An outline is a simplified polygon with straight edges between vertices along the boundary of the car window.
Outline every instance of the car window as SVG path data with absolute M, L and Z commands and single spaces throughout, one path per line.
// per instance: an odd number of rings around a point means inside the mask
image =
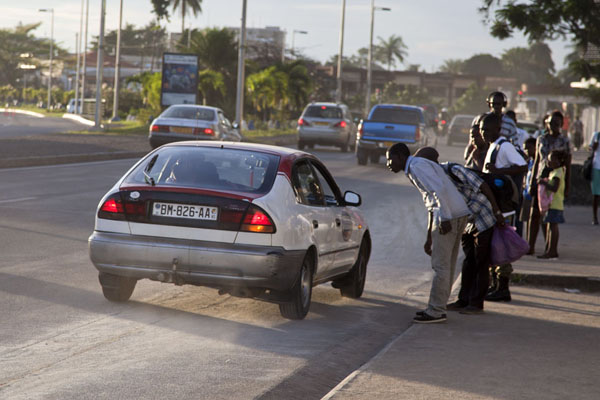
M 342 111 L 339 107 L 321 106 L 309 106 L 304 113 L 304 117 L 320 118 L 331 119 L 342 119 Z
M 419 112 L 414 110 L 408 110 L 399 108 L 379 107 L 372 111 L 373 112 L 370 118 L 370 121 L 375 122 L 382 122 L 398 124 L 414 125 L 418 125 L 421 121 L 421 116 Z
M 325 205 L 325 197 L 319 181 L 310 165 L 307 161 L 301 161 L 296 166 L 294 170 L 293 177 L 294 185 L 300 201 L 303 204 L 315 206 L 321 206 Z
M 230 122 L 225 116 L 222 112 L 220 112 L 218 113 L 220 122 L 227 127 L 230 128 L 232 127 Z
M 215 114 L 213 110 L 204 108 L 194 107 L 170 107 L 160 116 L 164 117 L 173 118 L 191 119 L 195 119 L 211 121 L 215 119 Z
M 312 163 L 316 175 L 319 181 L 325 200 L 327 206 L 338 206 L 339 204 L 338 200 L 336 196 L 336 193 L 328 180 L 332 178 L 327 179 L 322 171 L 323 167 L 317 163 Z
M 459 118 L 455 118 L 452 124 L 459 127 L 470 127 L 473 119 L 475 117 L 461 117 Z
M 126 177 L 125 183 L 134 184 L 154 184 L 158 186 L 179 186 L 203 189 L 226 190 L 254 193 L 265 193 L 269 191 L 274 182 L 279 162 L 279 156 L 263 153 L 243 150 L 229 149 L 223 149 L 219 147 L 202 147 L 178 146 L 165 148 L 159 150 L 145 160 Z

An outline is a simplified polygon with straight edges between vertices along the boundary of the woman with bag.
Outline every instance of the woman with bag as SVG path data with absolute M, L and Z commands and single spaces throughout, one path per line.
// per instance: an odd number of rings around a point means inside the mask
M 595 132 L 590 143 L 589 147 L 592 152 L 593 156 L 592 166 L 591 185 L 591 189 L 593 197 L 593 219 L 592 223 L 595 225 L 598 225 L 598 218 L 597 213 L 598 205 L 600 198 L 600 151 L 597 151 L 598 149 L 600 137 L 600 132 Z

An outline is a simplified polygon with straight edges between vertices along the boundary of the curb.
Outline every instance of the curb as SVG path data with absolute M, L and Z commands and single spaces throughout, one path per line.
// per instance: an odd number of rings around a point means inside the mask
M 87 126 L 95 126 L 95 122 L 84 118 L 80 116 L 75 114 L 66 113 L 62 115 L 62 118 L 67 119 L 69 119 L 80 123 Z
M 125 151 L 121 152 L 108 152 L 84 154 L 78 154 L 55 156 L 29 157 L 0 160 L 0 169 L 54 165 L 78 163 L 119 159 L 136 158 L 140 158 L 146 155 L 148 152 L 130 152 Z
M 5 108 L 0 108 L 0 112 L 8 113 L 12 113 L 23 114 L 31 116 L 38 118 L 44 118 L 45 116 L 46 115 L 40 113 L 29 111 L 17 109 Z
M 567 291 L 570 290 L 576 290 L 588 293 L 600 293 L 600 278 L 594 277 L 559 275 L 533 274 L 514 273 L 511 274 L 511 283 L 516 285 L 551 288 L 559 289 Z

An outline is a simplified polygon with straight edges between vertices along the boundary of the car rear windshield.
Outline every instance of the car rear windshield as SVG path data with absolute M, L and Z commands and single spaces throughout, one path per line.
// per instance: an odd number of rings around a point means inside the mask
M 214 147 L 179 146 L 160 149 L 150 155 L 127 176 L 124 183 L 129 184 L 144 184 L 162 186 L 181 186 L 201 189 L 222 190 L 262 194 L 268 192 L 272 186 L 277 172 L 279 161 L 279 156 L 260 152 Z
M 203 108 L 197 107 L 170 107 L 160 116 L 165 117 L 172 118 L 191 119 L 195 119 L 211 121 L 215 119 L 215 114 L 214 110 L 210 109 Z
M 321 106 L 309 106 L 305 112 L 304 117 L 320 118 L 329 119 L 342 119 L 343 115 L 342 111 L 339 107 Z
M 373 112 L 371 116 L 370 121 L 375 122 L 383 122 L 396 124 L 411 125 L 417 125 L 421 123 L 421 114 L 417 111 L 398 108 L 378 107 Z

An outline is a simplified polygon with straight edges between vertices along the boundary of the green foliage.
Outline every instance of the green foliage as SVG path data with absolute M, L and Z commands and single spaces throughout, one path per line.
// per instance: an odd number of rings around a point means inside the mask
M 374 59 L 383 63 L 383 64 L 387 64 L 389 71 L 391 67 L 396 65 L 396 60 L 403 64 L 405 56 L 409 53 L 406 52 L 407 47 L 400 36 L 392 35 L 386 40 L 381 37 L 378 37 L 379 42 L 378 46 L 374 46 Z
M 5 102 L 10 102 L 13 100 L 18 99 L 19 95 L 18 90 L 11 85 L 3 85 L 5 86 L 0 86 L 0 102 L 4 103 Z
M 203 100 L 202 104 L 204 105 L 216 103 L 215 96 L 220 95 L 222 98 L 226 93 L 226 88 L 223 75 L 222 73 L 208 69 L 206 69 L 199 72 L 198 81 L 199 94 Z M 207 104 L 207 99 L 212 101 Z
M 507 75 L 515 78 L 520 82 L 532 84 L 542 84 L 550 82 L 552 80 L 554 69 L 554 63 L 551 56 L 551 49 L 544 43 L 534 43 L 529 48 L 517 47 L 506 50 L 502 56 L 502 62 L 503 68 Z
M 186 15 L 190 12 L 195 16 L 202 11 L 201 6 L 203 0 L 171 0 L 173 11 L 179 9 L 182 20 L 182 35 L 185 30 L 185 19 Z
M 441 72 L 453 74 L 460 74 L 464 72 L 464 60 L 458 59 L 446 59 L 441 67 L 440 65 L 439 71 Z
M 492 76 L 503 76 L 504 74 L 503 68 L 501 60 L 489 54 L 477 54 L 464 61 L 463 68 L 463 72 L 466 74 L 481 76 L 487 75 Z
M 151 0 L 153 6 L 153 10 L 152 11 L 156 16 L 156 17 L 159 22 L 162 18 L 163 19 L 169 20 L 169 16 L 168 7 L 170 3 L 170 0 Z
M 477 115 L 487 111 L 487 106 L 485 100 L 487 96 L 491 91 L 488 87 L 481 87 L 473 82 L 468 88 L 462 96 L 455 102 L 450 111 L 452 115 L 459 114 L 472 114 Z
M 388 103 L 414 105 L 425 104 L 432 104 L 434 102 L 426 89 L 418 86 L 410 85 L 402 85 L 392 82 L 388 82 L 383 89 L 380 102 Z

